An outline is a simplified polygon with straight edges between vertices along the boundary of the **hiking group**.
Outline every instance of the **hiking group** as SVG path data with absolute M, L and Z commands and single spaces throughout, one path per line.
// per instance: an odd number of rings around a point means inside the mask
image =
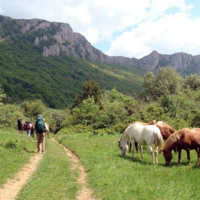
M 23 134 L 23 130 L 26 130 L 27 132 L 27 136 L 28 136 L 32 135 L 34 138 L 34 132 L 36 133 L 37 137 L 37 153 L 44 153 L 45 147 L 45 135 L 47 130 L 47 126 L 44 117 L 43 119 L 43 115 L 39 114 L 38 116 L 37 114 L 37 119 L 35 123 L 27 121 L 25 123 L 22 119 L 18 119 L 17 124 L 18 122 L 18 128 L 19 134 Z

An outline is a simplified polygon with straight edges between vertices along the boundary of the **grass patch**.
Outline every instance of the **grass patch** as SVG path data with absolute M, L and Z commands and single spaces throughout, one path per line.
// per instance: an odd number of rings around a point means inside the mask
M 0 164 L 1 168 L 0 173 L 0 186 L 1 186 L 5 183 L 8 178 L 10 178 L 18 171 L 29 161 L 31 156 L 33 156 L 34 152 L 36 148 L 36 143 L 33 138 L 29 137 L 26 136 L 26 134 L 20 135 L 17 133 L 17 130 L 11 130 L 7 131 L 3 130 L 0 130 Z
M 152 164 L 151 155 L 147 147 L 144 147 L 144 160 L 141 159 L 140 153 L 136 153 L 134 162 L 130 153 L 126 157 L 121 156 L 121 152 L 117 145 L 121 135 L 98 135 L 100 134 L 94 135 L 89 133 L 81 134 L 66 135 L 61 132 L 56 137 L 59 141 L 71 149 L 81 158 L 81 162 L 84 164 L 86 172 L 88 173 L 87 180 L 94 192 L 95 196 L 104 199 L 128 199 L 141 200 L 150 199 L 181 200 L 188 199 L 193 200 L 200 199 L 200 184 L 199 173 L 200 167 L 196 167 L 197 157 L 195 151 L 190 151 L 192 164 L 188 165 L 187 159 L 185 150 L 182 153 L 182 157 L 181 161 L 182 165 L 177 165 L 177 155 L 174 153 L 171 167 L 165 166 L 165 160 L 161 153 L 158 157 L 159 164 Z
M 78 169 L 72 170 L 71 167 L 71 161 L 67 157 L 66 153 L 62 147 L 49 139 L 46 139 L 46 149 L 45 153 L 36 170 L 32 176 L 25 185 L 17 196 L 16 200 L 32 199 L 37 200 L 42 200 L 40 199 L 46 200 L 53 199 L 51 200 L 57 199 L 55 200 L 64 199 L 75 199 L 76 194 L 80 186 L 77 184 L 76 180 L 79 174 Z

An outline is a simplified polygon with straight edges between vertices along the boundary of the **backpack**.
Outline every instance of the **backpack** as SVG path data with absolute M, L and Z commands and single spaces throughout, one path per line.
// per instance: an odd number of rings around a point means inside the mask
M 24 130 L 26 130 L 30 129 L 30 125 L 29 122 L 25 122 L 24 126 Z
M 23 120 L 22 119 L 18 119 L 17 121 L 18 125 L 18 129 L 22 130 L 23 128 Z
M 46 132 L 46 128 L 45 123 L 42 117 L 38 117 L 36 123 L 35 124 L 35 128 L 37 132 L 37 133 L 41 133 Z

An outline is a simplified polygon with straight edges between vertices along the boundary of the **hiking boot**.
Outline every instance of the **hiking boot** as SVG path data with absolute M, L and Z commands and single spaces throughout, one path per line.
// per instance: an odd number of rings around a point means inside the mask
M 35 153 L 39 154 L 41 152 L 39 150 Z

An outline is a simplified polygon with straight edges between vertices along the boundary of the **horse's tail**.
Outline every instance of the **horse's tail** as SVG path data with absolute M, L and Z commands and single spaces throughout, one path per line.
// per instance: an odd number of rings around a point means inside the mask
M 154 132 L 156 136 L 156 138 L 155 145 L 158 146 L 158 152 L 162 149 L 164 141 L 160 131 L 158 128 L 158 130 Z

